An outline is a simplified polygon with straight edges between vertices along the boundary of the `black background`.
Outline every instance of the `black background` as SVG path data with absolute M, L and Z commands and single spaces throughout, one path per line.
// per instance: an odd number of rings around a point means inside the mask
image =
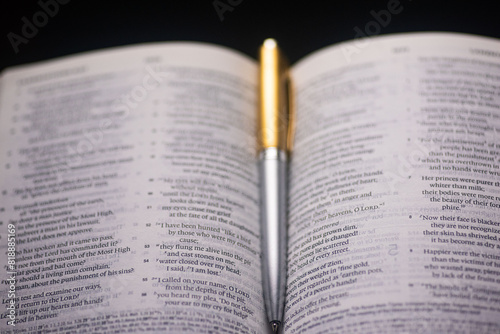
M 13 0 L 4 2 L 0 8 L 0 70 L 8 66 L 27 63 L 85 51 L 122 45 L 156 41 L 188 40 L 208 42 L 228 46 L 255 58 L 259 46 L 265 38 L 275 37 L 292 63 L 311 52 L 325 46 L 354 38 L 356 27 L 365 32 L 367 23 L 375 20 L 371 12 L 379 12 L 388 8 L 388 1 L 293 1 L 277 0 L 265 1 L 243 0 L 217 0 L 221 3 L 233 3 L 232 10 L 224 11 L 222 21 L 214 7 L 214 0 L 166 0 L 160 1 L 140 0 L 136 1 L 72 0 L 60 6 L 57 14 L 48 18 L 47 23 L 39 28 L 36 35 L 28 39 L 26 44 L 20 44 L 17 54 L 7 36 L 12 33 L 22 36 L 23 16 L 33 23 L 33 15 L 42 10 L 39 1 L 48 2 L 56 0 Z M 380 31 L 368 31 L 368 35 L 379 35 L 391 33 L 417 31 L 450 31 L 470 33 L 500 38 L 500 13 L 497 9 L 496 1 L 442 1 L 400 0 L 401 12 L 391 16 L 390 22 L 384 27 L 379 25 Z

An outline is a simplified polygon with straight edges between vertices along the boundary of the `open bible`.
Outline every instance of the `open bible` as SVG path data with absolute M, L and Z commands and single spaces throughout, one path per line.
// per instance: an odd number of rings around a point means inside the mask
M 137 332 L 262 333 L 268 329 L 262 297 L 256 134 L 258 64 L 249 57 L 219 46 L 185 42 L 149 44 L 117 48 L 7 69 L 0 78 L 0 165 L 1 333 L 133 333 Z M 489 38 L 449 33 L 420 33 L 379 37 L 338 44 L 312 54 L 292 67 L 296 124 L 289 174 L 288 244 L 287 288 L 283 330 L 287 333 L 500 333 L 500 42 Z

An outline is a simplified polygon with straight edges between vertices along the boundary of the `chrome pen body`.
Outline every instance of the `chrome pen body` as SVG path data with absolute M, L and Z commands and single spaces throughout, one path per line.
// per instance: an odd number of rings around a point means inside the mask
M 285 297 L 286 282 L 287 226 L 287 170 L 288 158 L 286 152 L 275 147 L 265 149 L 260 152 L 259 161 L 260 183 L 262 242 L 261 240 L 263 256 L 262 261 L 264 298 L 266 307 L 267 315 L 272 327 L 274 326 L 279 327 L 283 316 Z

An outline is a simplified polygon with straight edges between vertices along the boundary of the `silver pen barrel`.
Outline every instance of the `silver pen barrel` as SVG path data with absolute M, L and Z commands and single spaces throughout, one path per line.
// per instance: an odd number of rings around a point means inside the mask
M 263 254 L 262 263 L 264 296 L 268 319 L 277 322 L 275 327 L 281 327 L 279 322 L 282 318 L 284 310 L 284 302 L 286 285 L 287 223 L 287 153 L 284 151 L 275 147 L 270 147 L 260 151 L 259 161 L 260 183 L 261 219 L 261 226 L 262 250 Z

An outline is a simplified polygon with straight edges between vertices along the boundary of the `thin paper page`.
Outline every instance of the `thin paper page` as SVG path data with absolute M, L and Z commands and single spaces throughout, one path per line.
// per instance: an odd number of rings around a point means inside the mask
M 361 332 L 366 333 L 428 333 L 443 332 L 466 333 L 491 333 L 500 331 L 500 241 L 499 144 L 500 112 L 500 43 L 486 38 L 453 34 L 407 34 L 346 43 L 321 51 L 298 64 L 293 71 L 297 95 L 297 130 L 290 175 L 290 211 L 288 284 L 285 328 L 287 333 Z
M 265 325 L 261 289 L 257 182 L 254 134 L 256 67 L 251 60 L 226 49 L 202 44 L 174 43 L 114 49 L 12 70 L 4 74 L 1 100 L 0 131 L 2 249 L 7 251 L 7 225 L 14 226 L 16 242 L 15 288 L 16 328 L 31 331 L 144 332 L 172 332 L 186 330 L 261 333 Z M 2 329 L 14 329 L 3 318 Z M 2 295 L 7 296 L 7 285 L 3 285 Z M 3 268 L 8 258 L 1 256 Z M 2 280 L 9 278 L 4 269 Z

